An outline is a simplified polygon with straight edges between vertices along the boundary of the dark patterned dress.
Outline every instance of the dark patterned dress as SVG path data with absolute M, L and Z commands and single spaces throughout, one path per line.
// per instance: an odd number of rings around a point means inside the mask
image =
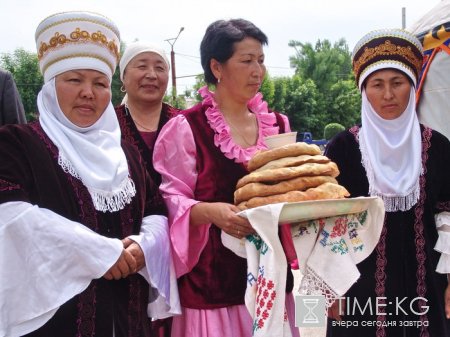
M 438 236 L 434 217 L 437 212 L 450 211 L 450 143 L 444 136 L 421 125 L 422 145 L 422 162 L 425 172 L 420 178 L 420 197 L 418 202 L 411 210 L 386 213 L 384 225 L 378 245 L 369 257 L 358 265 L 361 275 L 359 280 L 353 285 L 345 296 L 346 304 L 341 306 L 344 312 L 344 322 L 328 321 L 328 336 L 386 336 L 390 337 L 419 336 L 443 337 L 450 336 L 450 320 L 445 319 L 444 302 L 444 292 L 447 286 L 447 277 L 435 271 L 441 254 L 434 250 Z M 351 197 L 368 196 L 368 182 L 365 170 L 361 163 L 361 155 L 358 142 L 359 126 L 338 134 L 328 145 L 325 154 L 337 164 L 341 173 L 337 178 L 338 182 L 349 190 Z
M 146 168 L 154 182 L 159 186 L 161 182 L 161 177 L 159 173 L 155 171 L 152 161 L 154 144 L 161 129 L 170 118 L 178 114 L 181 111 L 163 102 L 160 119 L 157 130 L 154 132 L 140 132 L 137 128 L 127 108 L 123 105 L 118 106 L 115 108 L 122 134 L 122 139 L 136 146 L 138 149 L 143 159 Z M 168 318 L 163 320 L 157 320 L 152 322 L 152 331 L 154 336 L 165 337 L 171 337 L 171 326 L 172 318 Z

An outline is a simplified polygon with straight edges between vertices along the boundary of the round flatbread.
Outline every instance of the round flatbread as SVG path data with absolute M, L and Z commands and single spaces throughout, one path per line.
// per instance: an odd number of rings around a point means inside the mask
M 301 155 L 294 157 L 287 157 L 274 160 L 269 162 L 264 165 L 253 171 L 254 172 L 262 171 L 268 169 L 272 169 L 285 167 L 289 167 L 298 166 L 307 163 L 326 163 L 331 161 L 328 157 L 321 155 Z
M 241 178 L 237 183 L 236 190 L 247 184 L 254 182 L 270 182 L 275 183 L 301 176 L 320 176 L 324 175 L 336 177 L 340 174 L 337 166 L 334 162 L 329 162 L 324 164 L 318 163 L 308 163 L 295 167 L 286 167 L 273 169 L 269 169 L 258 172 L 253 172 Z
M 317 145 L 313 144 L 309 144 L 302 142 L 288 144 L 283 146 L 268 150 L 264 150 L 256 153 L 250 160 L 248 164 L 248 168 L 250 172 L 251 172 L 271 161 L 282 158 L 287 157 L 293 157 L 306 154 L 311 155 L 321 155 L 321 150 Z
M 261 197 L 285 193 L 291 191 L 301 191 L 324 184 L 324 183 L 329 182 L 337 184 L 336 179 L 330 176 L 305 176 L 303 177 L 299 177 L 287 180 L 274 184 L 268 184 L 256 182 L 254 183 L 250 183 L 236 190 L 234 194 L 235 204 L 237 204 L 255 197 Z
M 291 191 L 286 193 L 264 197 L 256 197 L 252 198 L 247 201 L 242 202 L 237 206 L 242 210 L 272 204 L 284 202 L 293 202 L 328 199 L 341 199 L 350 195 L 348 191 L 343 186 L 332 183 L 325 183 L 320 186 L 303 191 Z

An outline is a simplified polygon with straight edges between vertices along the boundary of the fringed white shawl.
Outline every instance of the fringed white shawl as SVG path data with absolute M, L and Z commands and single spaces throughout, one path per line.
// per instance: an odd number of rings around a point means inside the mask
M 411 209 L 418 202 L 420 191 L 419 178 L 423 171 L 421 155 L 421 138 L 420 127 L 415 108 L 415 91 L 412 85 L 408 105 L 405 111 L 398 118 L 391 120 L 383 119 L 376 113 L 368 100 L 364 88 L 362 92 L 362 126 L 359 133 L 359 141 L 362 158 L 362 162 L 367 174 L 369 185 L 369 195 L 378 196 L 384 201 L 386 212 L 403 211 Z

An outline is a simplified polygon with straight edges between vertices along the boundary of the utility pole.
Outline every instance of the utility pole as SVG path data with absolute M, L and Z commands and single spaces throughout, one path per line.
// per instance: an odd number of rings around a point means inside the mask
M 177 37 L 168 39 L 164 40 L 167 41 L 171 46 L 171 63 L 172 83 L 172 92 L 173 102 L 175 102 L 177 94 L 176 89 L 176 78 L 175 59 L 175 53 L 173 48 L 177 40 L 181 33 L 184 29 L 184 27 L 181 27 L 179 31 Z
M 406 8 L 404 7 L 402 7 L 402 29 L 405 29 L 406 27 Z

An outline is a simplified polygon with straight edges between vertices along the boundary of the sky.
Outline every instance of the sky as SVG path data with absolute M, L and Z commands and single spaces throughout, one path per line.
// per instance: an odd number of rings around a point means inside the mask
M 402 8 L 405 8 L 405 27 L 409 28 L 442 0 L 377 0 L 373 1 L 349 0 L 177 0 L 129 0 L 125 1 L 107 0 L 79 0 L 75 1 L 33 0 L 0 0 L 0 53 L 11 53 L 19 47 L 31 52 L 36 50 L 34 38 L 35 29 L 44 18 L 54 13 L 71 10 L 84 10 L 95 11 L 108 17 L 114 21 L 120 30 L 122 42 L 129 43 L 136 40 L 147 41 L 161 46 L 169 55 L 171 48 L 166 39 L 175 38 L 182 27 L 184 28 L 174 45 L 178 94 L 190 89 L 195 82 L 194 76 L 203 72 L 200 63 L 199 48 L 202 37 L 209 24 L 220 19 L 243 18 L 253 22 L 257 26 L 268 36 L 269 45 L 264 48 L 267 70 L 271 76 L 291 76 L 294 72 L 289 63 L 289 57 L 294 55 L 295 50 L 287 45 L 292 40 L 315 44 L 318 39 L 327 39 L 333 43 L 344 37 L 351 51 L 359 39 L 369 31 L 382 28 L 402 28 Z

